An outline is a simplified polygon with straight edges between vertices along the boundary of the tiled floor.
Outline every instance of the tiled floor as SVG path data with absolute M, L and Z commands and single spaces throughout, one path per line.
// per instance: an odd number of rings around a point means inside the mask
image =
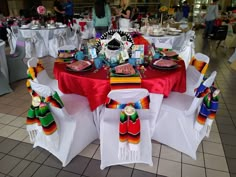
M 213 125 L 212 131 L 209 138 L 204 140 L 198 149 L 197 156 L 197 160 L 193 160 L 189 157 L 177 151 L 153 141 L 153 167 L 141 164 L 134 164 L 122 166 L 114 166 L 100 171 L 100 165 L 99 140 L 95 141 L 80 153 L 77 157 L 73 159 L 69 165 L 63 168 L 60 162 L 52 155 L 48 152 L 40 148 L 33 149 L 25 129 L 25 121 L 26 113 L 31 101 L 31 99 L 26 89 L 24 80 L 15 83 L 11 85 L 14 90 L 12 93 L 0 96 L 0 177 L 8 176 L 15 177 L 19 176 L 22 177 L 77 177 L 81 176 L 94 177 L 155 177 L 163 176 L 174 177 L 236 177 L 236 131 L 235 127 L 236 123 L 236 95 L 234 94 L 236 86 L 236 71 L 231 70 L 230 65 L 227 60 L 234 50 L 227 50 L 222 47 L 215 49 L 215 43 L 202 40 L 201 35 L 196 38 L 196 52 L 201 52 L 207 54 L 211 59 L 209 69 L 209 73 L 215 69 L 218 73 L 216 83 L 221 90 L 220 107 L 217 116 L 216 121 Z M 52 75 L 52 61 L 49 57 L 43 60 L 47 71 Z

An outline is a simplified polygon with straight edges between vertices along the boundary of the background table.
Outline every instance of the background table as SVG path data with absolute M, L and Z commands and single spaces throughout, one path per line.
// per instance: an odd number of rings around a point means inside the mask
M 67 28 L 56 28 L 50 29 L 46 28 L 36 29 L 29 29 L 19 28 L 19 37 L 22 37 L 28 39 L 26 38 L 30 38 L 36 33 L 37 33 L 42 37 L 44 42 L 47 49 L 49 49 L 49 40 L 53 38 L 54 36 L 54 34 L 62 33 L 65 32 L 66 34 L 65 38 L 67 38 L 71 35 L 70 31 L 71 32 L 69 28 L 65 27 Z M 47 52 L 46 52 L 47 54 L 49 53 Z

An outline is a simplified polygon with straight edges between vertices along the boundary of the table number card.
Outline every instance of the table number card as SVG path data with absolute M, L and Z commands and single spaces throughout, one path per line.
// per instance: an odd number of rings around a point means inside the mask
M 132 58 L 136 58 L 136 64 L 142 64 L 144 61 L 144 45 L 134 45 L 132 49 Z
M 89 54 L 92 59 L 93 59 L 97 57 L 96 49 L 94 48 L 89 48 Z

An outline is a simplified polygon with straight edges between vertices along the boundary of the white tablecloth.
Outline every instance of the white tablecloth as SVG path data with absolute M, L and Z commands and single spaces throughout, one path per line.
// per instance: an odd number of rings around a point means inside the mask
M 143 37 L 149 41 L 149 43 L 154 43 L 157 48 L 161 48 L 176 49 L 180 47 L 180 44 L 183 44 L 185 39 L 185 33 L 183 33 L 177 36 L 173 36 L 167 35 L 159 37 L 155 37 L 147 35 L 143 35 L 145 36 Z
M 40 29 L 35 29 L 37 30 L 29 29 L 25 29 L 19 28 L 19 37 L 27 38 L 31 38 L 35 33 L 37 33 L 42 37 L 44 42 L 47 49 L 49 49 L 49 40 L 53 38 L 54 34 L 59 34 L 57 33 L 65 32 L 66 34 L 66 38 L 70 36 L 70 32 L 71 32 L 69 28 L 63 28 L 47 29 L 48 28 Z M 47 56 L 49 52 L 46 52 Z
M 9 83 L 8 67 L 6 59 L 5 48 L 5 42 L 1 40 L 0 41 L 0 70 L 3 74 Z

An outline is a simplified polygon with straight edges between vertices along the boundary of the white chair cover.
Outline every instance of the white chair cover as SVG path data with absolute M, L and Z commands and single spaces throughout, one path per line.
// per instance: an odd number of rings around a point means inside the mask
M 37 83 L 45 85 L 51 88 L 56 91 L 57 91 L 57 92 L 60 96 L 64 94 L 59 90 L 58 85 L 58 80 L 50 78 L 47 73 L 46 70 L 42 70 L 41 72 L 37 73 L 37 77 L 33 80 Z M 27 61 L 27 65 L 29 69 L 31 67 L 35 68 L 37 66 L 38 60 L 37 58 L 33 57 Z
M 37 57 L 41 58 L 42 57 L 47 56 L 48 52 L 47 48 L 46 47 L 45 43 L 41 35 L 37 32 L 32 32 L 30 37 L 26 39 L 26 58 Z
M 9 75 L 7 62 L 5 50 L 5 42 L 0 40 L 0 70 L 3 74 L 5 77 L 7 81 L 8 84 L 9 82 Z
M 186 90 L 185 94 L 187 94 L 194 97 L 196 89 L 201 83 L 204 77 L 204 73 L 199 72 L 194 66 L 190 65 L 189 65 L 186 71 Z M 201 53 L 198 53 L 194 56 L 197 60 L 202 61 L 203 61 L 208 64 L 210 60 L 209 57 Z
M 7 33 L 9 34 L 7 34 L 9 46 L 10 48 L 10 54 L 14 54 L 16 46 L 16 42 L 17 38 L 13 32 L 8 28 L 7 29 Z
M 78 49 L 80 42 L 81 44 L 81 39 L 79 35 L 78 36 L 79 32 L 78 34 L 79 28 L 79 26 L 73 26 L 72 28 L 74 32 L 74 34 L 70 37 L 68 37 L 66 43 L 69 45 L 74 45 L 76 49 L 77 48 Z
M 150 94 L 150 109 L 140 109 L 136 110 L 138 114 L 141 121 L 141 131 L 140 154 L 139 158 L 133 158 L 133 155 L 129 156 L 131 151 L 127 150 L 127 156 L 123 157 L 123 159 L 118 157 L 119 151 L 119 129 L 120 115 L 121 109 L 113 109 L 105 108 L 102 112 L 100 118 L 101 118 L 100 125 L 100 140 L 101 160 L 101 164 L 100 168 L 103 169 L 108 166 L 121 164 L 136 163 L 145 163 L 153 166 L 152 157 L 152 152 L 151 137 L 155 127 L 154 127 L 159 110 L 160 105 L 162 101 L 163 96 L 156 94 Z M 123 90 L 119 90 L 111 91 L 108 95 L 108 97 L 117 101 L 121 103 L 125 103 L 134 102 L 139 100 L 143 98 L 149 94 L 146 89 L 125 89 Z
M 66 32 L 64 31 L 57 31 L 57 34 L 55 31 L 54 36 L 53 38 L 49 40 L 49 55 L 55 58 L 57 58 L 58 54 L 58 48 L 66 44 Z
M 207 131 L 210 130 L 206 124 L 199 132 L 194 128 L 194 124 L 196 120 L 196 117 L 199 111 L 199 107 L 203 100 L 203 98 L 199 98 L 183 94 L 176 92 L 172 92 L 169 97 L 164 99 L 161 108 L 161 110 L 158 117 L 154 134 L 152 138 L 153 139 L 159 142 L 167 145 L 179 151 L 188 155 L 194 159 L 196 159 L 196 152 L 198 147 L 202 140 L 208 133 Z M 210 87 L 212 84 L 216 76 L 215 70 L 208 79 L 204 83 L 205 87 Z
M 64 108 L 60 109 L 50 106 L 50 110 L 52 113 L 58 127 L 59 141 L 59 146 L 57 149 L 50 146 L 46 140 L 46 135 L 42 132 L 38 132 L 38 133 L 35 139 L 34 146 L 35 147 L 39 146 L 47 150 L 55 156 L 62 162 L 62 166 L 64 167 L 77 155 L 89 144 L 99 137 L 98 136 L 95 125 L 94 126 L 92 112 L 90 111 L 88 102 L 85 98 L 78 95 L 72 94 L 67 94 L 60 97 L 64 104 Z M 35 91 L 41 96 L 46 97 L 52 95 L 53 91 L 48 87 L 44 85 L 39 84 L 35 82 L 31 81 L 31 88 Z

